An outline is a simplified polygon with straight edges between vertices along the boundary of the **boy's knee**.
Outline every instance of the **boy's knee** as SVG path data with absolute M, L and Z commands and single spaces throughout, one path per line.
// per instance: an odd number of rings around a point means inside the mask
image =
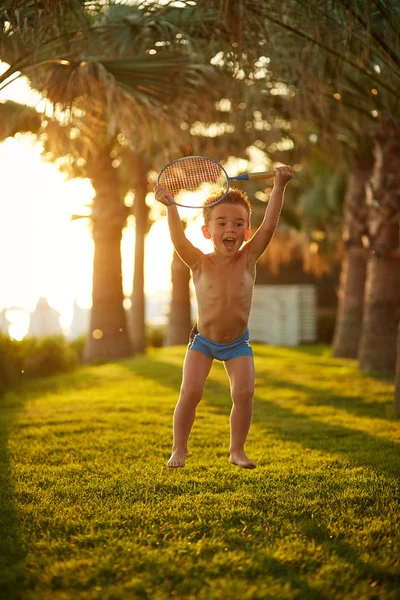
M 188 384 L 182 385 L 180 395 L 183 400 L 193 403 L 198 403 L 201 401 L 205 387 L 201 388 L 201 387 Z
M 244 385 L 234 386 L 232 389 L 232 398 L 234 402 L 245 403 L 253 401 L 254 392 L 254 388 L 252 386 Z

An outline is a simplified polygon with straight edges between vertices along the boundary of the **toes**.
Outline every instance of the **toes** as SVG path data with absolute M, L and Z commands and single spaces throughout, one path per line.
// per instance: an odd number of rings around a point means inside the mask
M 176 459 L 170 459 L 167 464 L 167 466 L 171 468 L 175 468 L 184 467 L 185 463 L 184 461 Z

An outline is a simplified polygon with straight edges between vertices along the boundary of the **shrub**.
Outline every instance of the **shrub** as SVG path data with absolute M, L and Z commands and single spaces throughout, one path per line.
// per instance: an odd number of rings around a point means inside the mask
M 8 336 L 0 335 L 0 391 L 24 379 L 47 376 L 71 370 L 80 363 L 84 340 L 69 342 L 62 336 L 52 336 L 37 338 L 26 338 L 21 341 L 12 340 Z
M 0 333 L 0 391 L 6 387 L 9 383 L 18 379 L 21 375 L 23 371 L 23 358 L 22 345 L 19 343 Z
M 147 341 L 148 345 L 152 347 L 157 348 L 163 347 L 165 338 L 166 330 L 166 326 L 162 325 L 147 325 Z

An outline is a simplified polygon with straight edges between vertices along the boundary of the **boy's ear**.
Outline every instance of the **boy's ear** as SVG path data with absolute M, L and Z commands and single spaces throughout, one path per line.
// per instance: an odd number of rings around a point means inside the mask
M 244 241 L 247 241 L 249 238 L 251 233 L 251 229 L 249 228 L 248 228 L 245 234 Z
M 206 239 L 211 239 L 211 236 L 206 225 L 203 225 L 202 227 L 202 231 L 203 235 Z

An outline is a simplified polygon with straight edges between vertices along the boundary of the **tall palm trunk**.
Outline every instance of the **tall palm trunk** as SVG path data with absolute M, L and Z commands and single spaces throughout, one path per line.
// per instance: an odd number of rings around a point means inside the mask
M 400 261 L 398 257 L 387 256 L 383 257 L 373 256 L 370 260 L 368 266 L 366 293 L 363 324 L 359 354 L 359 366 L 362 371 L 373 371 L 390 374 L 395 374 L 396 358 L 396 338 L 397 330 L 400 319 Z
M 98 359 L 107 360 L 130 356 L 131 352 L 131 346 L 127 329 L 126 317 L 123 305 L 122 270 L 120 246 L 123 228 L 126 221 L 127 211 L 120 194 L 117 173 L 113 167 L 109 149 L 105 147 L 100 153 L 90 158 L 88 162 L 88 173 L 96 193 L 92 210 L 93 236 L 95 246 L 93 270 L 92 306 L 88 339 L 84 352 L 84 359 L 89 362 Z
M 135 219 L 135 247 L 134 264 L 133 287 L 131 300 L 132 304 L 129 316 L 129 324 L 132 342 L 134 351 L 142 353 L 146 350 L 146 337 L 145 326 L 146 322 L 145 305 L 145 294 L 144 290 L 145 282 L 144 266 L 145 252 L 145 244 L 146 236 L 149 231 L 150 224 L 148 216 L 149 212 L 149 208 L 146 204 L 146 197 L 148 190 L 148 186 L 147 175 L 148 169 L 141 159 L 136 155 L 130 154 L 132 167 L 133 171 L 132 184 L 135 194 L 133 212 Z
M 190 271 L 186 264 L 185 264 L 174 250 L 171 268 L 171 273 L 172 289 L 165 344 L 167 346 L 186 344 L 192 327 L 191 318 L 190 287 L 189 288 L 190 278 Z
M 400 322 L 399 325 L 397 335 L 397 362 L 396 367 L 395 390 L 395 396 L 394 403 L 395 413 L 398 418 L 400 418 Z
M 396 362 L 396 335 L 400 317 L 400 259 L 399 248 L 400 186 L 400 125 L 393 120 L 386 118 L 381 121 L 377 130 L 375 149 L 375 161 L 372 176 L 367 189 L 367 200 L 371 208 L 369 227 L 373 253 L 368 266 L 363 322 L 359 353 L 359 363 L 361 370 L 368 370 L 394 374 Z
M 352 171 L 349 177 L 345 201 L 343 238 L 347 250 L 342 262 L 340 282 L 338 310 L 333 345 L 333 353 L 334 357 L 356 358 L 358 354 L 362 320 L 367 260 L 368 251 L 364 247 L 363 238 L 367 233 L 367 207 L 365 201 L 365 186 L 371 172 L 371 160 L 359 158 L 354 162 Z

